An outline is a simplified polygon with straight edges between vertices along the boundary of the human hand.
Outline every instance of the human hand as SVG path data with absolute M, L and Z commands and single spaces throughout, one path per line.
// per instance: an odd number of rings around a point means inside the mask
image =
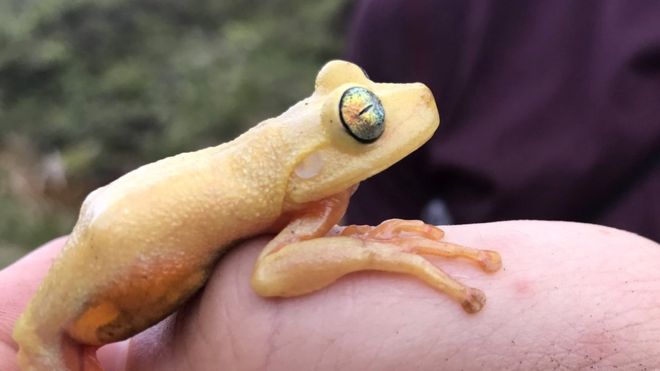
M 486 369 L 613 368 L 660 369 L 660 245 L 633 234 L 600 226 L 560 222 L 511 221 L 496 223 L 443 227 L 447 240 L 478 248 L 497 250 L 502 256 L 504 269 L 489 275 L 463 261 L 432 259 L 447 272 L 468 285 L 482 289 L 488 297 L 487 306 L 477 314 L 466 314 L 459 305 L 416 280 L 406 276 L 374 272 L 351 274 L 320 292 L 293 299 L 263 299 L 254 294 L 250 286 L 250 275 L 257 255 L 267 240 L 262 238 L 245 243 L 222 259 L 204 290 L 182 309 L 159 324 L 127 341 L 102 347 L 98 355 L 107 371 L 129 370 L 306 369 L 382 370 L 395 369 Z M 17 370 L 15 359 L 16 346 L 10 336 L 13 325 L 65 240 L 57 239 L 0 272 L 0 370 Z

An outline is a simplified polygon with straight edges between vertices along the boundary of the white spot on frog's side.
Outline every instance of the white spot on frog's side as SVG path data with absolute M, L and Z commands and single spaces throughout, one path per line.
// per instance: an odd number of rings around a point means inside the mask
M 90 217 L 89 221 L 92 222 L 102 214 L 106 211 L 112 202 L 112 197 L 110 197 L 108 193 L 101 190 L 97 190 L 88 196 L 89 197 L 88 202 L 90 202 L 88 212 L 89 217 Z
M 323 161 L 320 155 L 313 153 L 300 163 L 295 169 L 295 174 L 299 177 L 303 179 L 308 179 L 313 177 L 319 174 L 323 166 Z
M 99 197 L 95 198 L 91 205 L 90 212 L 90 222 L 92 222 L 107 209 L 108 203 L 106 199 L 102 197 Z

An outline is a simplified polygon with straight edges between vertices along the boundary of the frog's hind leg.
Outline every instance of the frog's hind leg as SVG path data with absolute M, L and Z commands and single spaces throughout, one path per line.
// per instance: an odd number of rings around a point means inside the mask
M 48 323 L 35 318 L 40 315 L 28 310 L 18 321 L 12 336 L 19 345 L 17 360 L 21 370 L 39 371 L 43 370 L 56 371 L 103 371 L 96 357 L 96 347 L 79 344 L 62 331 L 61 324 L 67 320 Z
M 81 303 L 76 303 L 73 296 L 59 289 L 67 285 L 59 286 L 48 277 L 31 302 L 26 310 L 17 321 L 12 335 L 19 347 L 17 360 L 21 370 L 40 371 L 44 370 L 53 371 L 103 371 L 96 357 L 96 346 L 92 346 L 81 344 L 70 337 L 63 327 L 75 318 Z M 58 301 L 60 305 L 54 304 Z

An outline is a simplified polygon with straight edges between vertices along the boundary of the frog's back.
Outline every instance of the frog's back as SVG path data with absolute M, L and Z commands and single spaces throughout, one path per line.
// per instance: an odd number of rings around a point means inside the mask
M 230 143 L 221 146 L 207 148 L 195 152 L 179 154 L 141 167 L 127 174 L 108 185 L 95 191 L 85 200 L 78 223 L 83 231 L 95 233 L 97 242 L 106 231 L 119 249 L 127 249 L 126 253 L 148 254 L 150 250 L 157 250 L 161 253 L 174 253 L 184 251 L 188 254 L 209 248 L 215 249 L 226 245 L 237 239 L 259 233 L 278 216 L 281 206 L 274 202 L 264 202 L 254 205 L 253 201 L 259 191 L 259 185 L 244 180 L 245 170 L 237 161 L 244 149 Z M 263 219 L 254 214 L 262 214 Z

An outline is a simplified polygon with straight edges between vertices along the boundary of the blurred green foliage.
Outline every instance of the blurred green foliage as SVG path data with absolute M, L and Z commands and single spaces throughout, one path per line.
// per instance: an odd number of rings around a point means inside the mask
M 16 254 L 70 230 L 82 198 L 91 190 L 142 164 L 180 152 L 217 144 L 230 139 L 261 120 L 277 114 L 312 91 L 314 76 L 324 62 L 340 56 L 350 5 L 348 1 L 325 0 L 321 1 L 287 0 L 264 1 L 214 0 L 0 0 L 0 267 L 15 258 Z

